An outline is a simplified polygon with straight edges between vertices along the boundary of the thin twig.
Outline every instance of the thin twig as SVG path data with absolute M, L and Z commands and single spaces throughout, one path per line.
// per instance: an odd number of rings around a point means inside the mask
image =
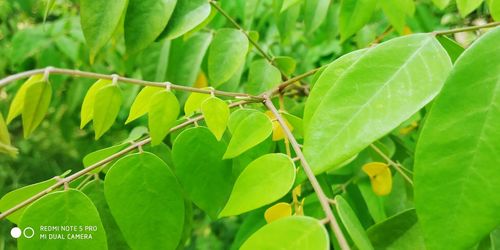
M 151 142 L 151 138 L 148 137 L 108 157 L 65 178 L 60 178 L 55 184 L 44 190 L 27 199 L 13 207 L 0 214 L 0 221 L 20 209 L 28 205 L 37 200 L 56 189 L 79 178 L 84 175 L 128 153 L 142 146 Z M 170 129 L 170 133 L 185 127 L 195 122 L 203 119 L 204 118 L 201 114 L 200 116 L 193 118 Z M 239 101 L 241 102 L 236 102 L 229 105 L 230 107 L 234 107 L 245 104 L 252 103 L 251 101 Z
M 396 163 L 389 157 L 377 147 L 373 144 L 371 144 L 370 147 L 383 158 L 388 162 L 388 164 L 394 167 L 396 171 L 398 171 L 413 187 L 413 182 L 409 176 L 407 176 L 405 172 L 403 172 L 398 163 Z
M 311 168 L 306 160 L 298 143 L 290 130 L 286 124 L 283 118 L 270 99 L 266 98 L 264 102 L 266 106 L 274 115 L 277 119 L 279 123 L 289 140 L 298 158 L 300 158 L 301 164 L 316 194 L 328 220 L 331 228 L 334 233 L 339 244 L 342 249 L 350 249 L 348 244 L 330 207 L 329 199 L 326 195 L 322 189 Z
M 261 97 L 251 95 L 244 93 L 238 93 L 207 89 L 203 89 L 173 84 L 166 82 L 156 82 L 124 77 L 120 76 L 103 74 L 91 72 L 61 68 L 47 67 L 48 68 L 31 70 L 12 75 L 4 78 L 0 80 L 0 88 L 14 81 L 32 76 L 34 75 L 48 73 L 52 74 L 67 75 L 97 79 L 104 79 L 113 80 L 114 76 L 119 82 L 135 84 L 145 86 L 161 87 L 164 88 L 168 85 L 173 89 L 181 91 L 194 92 L 208 94 L 213 94 L 221 96 L 235 97 L 242 99 L 252 99 L 262 101 Z
M 463 32 L 470 31 L 472 31 L 487 28 L 495 27 L 500 25 L 500 22 L 491 22 L 493 23 L 488 23 L 483 25 L 473 26 L 464 27 L 460 28 L 453 29 L 440 31 L 436 31 L 432 32 L 432 34 L 439 35 L 446 35 Z

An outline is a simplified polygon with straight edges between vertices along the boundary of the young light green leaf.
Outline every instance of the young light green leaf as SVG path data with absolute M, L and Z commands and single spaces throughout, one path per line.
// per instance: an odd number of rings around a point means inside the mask
M 48 110 L 50 104 L 52 93 L 52 89 L 50 83 L 44 81 L 40 81 L 31 84 L 26 88 L 24 96 L 24 103 L 22 113 L 23 133 L 25 138 L 29 137 L 30 134 L 39 126 L 46 114 Z
M 264 114 L 260 112 L 253 112 L 239 122 L 233 134 L 228 146 L 227 150 L 224 155 L 224 159 L 228 159 L 233 158 L 239 155 L 263 141 L 272 133 L 272 123 L 270 119 Z
M 404 30 L 406 23 L 406 17 L 414 15 L 415 9 L 415 4 L 413 0 L 385 0 L 380 2 L 383 10 L 389 21 L 398 33 L 404 34 Z
M 316 30 L 323 22 L 326 18 L 330 3 L 330 0 L 305 0 L 304 15 L 304 21 L 307 32 L 310 34 Z
M 376 8 L 377 0 L 342 0 L 341 2 L 339 22 L 339 26 L 341 41 L 345 41 L 346 40 L 360 30 L 366 23 L 370 21 L 372 15 Z
M 184 112 L 186 117 L 190 117 L 196 113 L 201 113 L 201 106 L 203 102 L 211 97 L 210 94 L 206 94 L 202 93 L 192 92 L 187 99 L 184 106 Z
M 145 152 L 129 155 L 117 161 L 108 172 L 105 179 L 104 188 L 105 196 L 112 214 L 128 244 L 133 249 L 175 249 L 180 240 L 183 229 L 185 208 L 182 190 L 176 178 L 167 165 L 156 156 L 150 153 Z
M 464 17 L 471 13 L 473 11 L 480 6 L 483 1 L 484 0 L 456 0 L 457 7 L 461 16 Z
M 313 105 L 310 112 L 305 118 L 304 152 L 315 173 L 320 173 L 351 158 L 357 153 L 398 126 L 430 101 L 440 90 L 452 66 L 449 58 L 446 52 L 431 34 L 416 34 L 391 40 L 368 50 L 338 75 L 334 73 L 328 78 L 325 71 L 312 90 L 317 98 L 322 92 L 321 101 L 308 102 L 306 106 Z
M 205 0 L 177 0 L 177 4 L 175 8 L 171 18 L 168 24 L 161 34 L 159 38 L 174 39 L 181 36 L 186 33 L 193 29 L 205 20 L 210 14 L 211 8 L 209 3 Z
M 22 202 L 34 195 L 48 188 L 53 185 L 57 182 L 54 178 L 48 180 L 20 188 L 12 191 L 3 196 L 0 201 L 0 211 L 4 212 L 9 209 Z M 22 216 L 26 208 L 26 206 L 13 213 L 6 218 L 14 224 L 19 224 L 21 216 Z
M 24 106 L 25 95 L 26 91 L 27 88 L 34 83 L 42 81 L 44 76 L 43 74 L 37 74 L 39 75 L 34 75 L 32 76 L 25 82 L 23 84 L 19 89 L 13 100 L 9 109 L 9 112 L 6 121 L 9 125 L 11 121 L 21 114 Z
M 149 86 L 147 86 L 141 90 L 134 101 L 131 107 L 129 115 L 125 123 L 125 125 L 144 115 L 149 111 L 149 106 L 152 96 L 158 92 L 162 90 L 162 88 Z
M 487 3 L 489 8 L 490 14 L 496 22 L 500 21 L 500 1 L 498 0 L 487 0 Z
M 2 143 L 7 145 L 11 145 L 10 136 L 8 129 L 2 114 L 0 112 L 0 143 Z
M 348 202 L 340 195 L 335 196 L 335 203 L 338 214 L 343 224 L 350 236 L 356 246 L 360 249 L 365 250 L 374 249 L 370 242 L 367 235 L 356 214 L 352 209 Z
M 103 1 L 85 0 L 80 0 L 80 17 L 82 30 L 91 52 L 90 53 L 90 61 L 93 62 L 96 54 L 111 38 L 115 32 L 126 9 L 128 1 L 126 0 Z
M 94 115 L 94 106 L 97 92 L 104 87 L 109 85 L 113 82 L 110 80 L 105 79 L 101 79 L 97 81 L 96 81 L 89 89 L 85 97 L 84 98 L 81 110 L 81 122 L 80 126 L 81 130 L 84 127 L 93 119 Z
M 243 250 L 266 249 L 308 250 L 326 250 L 330 249 L 330 246 L 328 233 L 321 222 L 315 218 L 302 216 L 290 216 L 266 225 L 249 237 L 243 244 L 240 249 Z
M 230 114 L 230 110 L 228 104 L 224 101 L 216 97 L 211 97 L 203 102 L 201 107 L 202 113 L 204 117 L 206 123 L 211 132 L 214 134 L 218 141 L 220 141 L 226 129 L 228 121 Z
M 152 96 L 151 101 L 149 108 L 148 121 L 150 131 L 150 135 L 152 140 L 152 145 L 156 145 L 160 144 L 168 133 L 170 129 L 174 126 L 180 111 L 180 106 L 178 101 L 175 95 L 170 91 L 164 90 L 157 93 Z
M 29 227 L 33 229 L 33 237 L 20 237 L 18 240 L 18 247 L 22 250 L 53 249 L 66 249 L 83 250 L 88 249 L 107 250 L 107 242 L 106 233 L 102 224 L 98 211 L 90 199 L 80 191 L 73 189 L 68 190 L 58 191 L 47 195 L 36 201 L 27 208 L 20 220 L 19 227 L 24 229 Z M 47 233 L 41 229 L 49 225 L 72 226 L 78 227 L 73 234 L 61 229 L 50 232 L 53 235 L 62 235 L 66 239 L 50 240 L 41 238 L 40 235 Z M 79 240 L 75 238 L 69 238 L 80 236 L 79 234 L 86 234 L 88 238 L 85 240 Z M 94 229 L 89 229 L 84 226 L 92 226 Z M 81 229 L 83 231 L 76 231 Z
M 117 85 L 111 85 L 100 88 L 95 95 L 95 98 L 93 110 L 93 122 L 95 133 L 95 140 L 99 139 L 106 131 L 110 129 L 119 113 L 122 102 L 122 97 L 120 89 Z
M 96 207 L 99 213 L 104 229 L 105 229 L 108 246 L 109 249 L 130 249 L 125 240 L 115 220 L 112 215 L 109 207 L 106 201 L 104 193 L 104 182 L 98 178 L 87 183 L 81 190 L 85 194 L 87 195 Z
M 267 90 L 271 89 L 277 86 L 281 81 L 281 74 L 279 70 L 275 66 L 271 65 L 266 59 L 261 59 L 253 62 L 252 63 L 249 70 L 248 82 L 246 85 L 246 91 L 250 94 L 257 95 L 262 93 Z
M 224 208 L 220 213 L 219 217 L 238 215 L 258 208 L 271 203 L 279 199 L 288 193 L 291 189 L 295 179 L 295 167 L 293 162 L 287 155 L 276 153 L 274 154 L 267 154 L 260 157 L 250 163 L 237 178 L 228 201 Z
M 496 27 L 481 37 L 464 52 L 457 61 L 440 94 L 436 99 L 427 117 L 419 138 L 415 154 L 414 178 L 415 184 L 415 204 L 428 249 L 440 249 L 452 246 L 463 249 L 472 247 L 482 239 L 500 223 L 500 194 L 498 190 L 500 183 L 500 172 L 494 166 L 500 166 L 500 132 L 497 128 L 500 123 L 500 76 L 497 69 L 500 64 L 500 48 L 498 44 L 500 37 L 500 28 Z M 453 181 L 443 182 L 443 177 Z M 496 65 L 493 69 L 484 65 Z
M 209 48 L 208 63 L 208 75 L 213 84 L 220 84 L 225 82 L 230 79 L 244 62 L 249 45 L 247 37 L 239 30 L 227 28 L 218 30 Z
M 128 7 L 126 13 L 124 25 L 124 30 L 125 42 L 128 54 L 134 54 L 144 49 L 153 42 L 161 33 L 164 30 L 168 23 L 178 0 L 129 0 Z
M 450 1 L 451 0 L 432 0 L 432 1 L 438 8 L 442 10 L 446 8 L 448 5 Z
M 283 12 L 290 8 L 290 7 L 295 5 L 302 1 L 303 0 L 278 0 L 276 1 L 280 3 L 279 6 L 280 6 L 279 11 L 279 12 Z
M 290 75 L 294 73 L 296 68 L 297 63 L 296 62 L 292 57 L 284 56 L 277 56 L 276 58 L 275 56 L 274 62 L 277 68 L 278 68 L 286 75 Z
M 416 209 L 411 209 L 402 212 L 382 222 L 372 226 L 367 231 L 368 236 L 375 249 L 387 249 L 410 250 L 426 250 L 424 240 L 415 210 Z
M 175 172 L 185 192 L 191 201 L 208 214 L 211 218 L 216 219 L 219 213 L 226 203 L 231 192 L 233 181 L 230 177 L 232 173 L 231 161 L 221 160 L 226 148 L 226 144 L 222 141 L 218 141 L 207 128 L 203 127 L 189 128 L 177 136 L 173 145 L 172 154 L 175 165 Z M 191 157 L 194 155 L 201 155 L 204 157 Z
M 230 114 L 229 120 L 228 123 L 228 129 L 233 135 L 235 132 L 237 127 L 240 123 L 243 120 L 251 114 L 261 112 L 259 111 L 254 109 L 242 108 L 240 109 L 238 109 Z
M 103 160 L 108 157 L 122 150 L 131 144 L 125 143 L 122 144 L 98 150 L 88 154 L 84 157 L 82 161 L 85 168 L 89 167 L 98 162 Z M 108 165 L 109 164 L 105 164 L 100 167 L 91 171 L 90 173 L 99 173 L 104 167 Z

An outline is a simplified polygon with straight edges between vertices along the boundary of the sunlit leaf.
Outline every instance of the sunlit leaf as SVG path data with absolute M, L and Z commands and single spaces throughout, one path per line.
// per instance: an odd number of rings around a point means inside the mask
M 500 185 L 500 172 L 496 166 L 500 166 L 500 131 L 498 127 L 500 119 L 500 76 L 497 69 L 500 64 L 500 48 L 498 44 L 500 37 L 500 28 L 497 27 L 482 36 L 459 57 L 439 96 L 435 100 L 422 128 L 415 154 L 414 176 L 415 206 L 425 237 L 428 249 L 440 249 L 452 246 L 465 249 L 473 247 L 500 223 L 500 193 L 497 189 Z M 497 65 L 491 67 L 486 65 Z
M 9 112 L 6 121 L 8 125 L 14 118 L 15 118 L 20 115 L 21 115 L 24 105 L 26 89 L 31 85 L 35 83 L 39 82 L 43 80 L 43 74 L 37 74 L 39 75 L 34 75 L 32 76 L 25 82 L 23 84 L 19 89 L 13 100 L 9 109 Z
M 102 88 L 111 84 L 113 82 L 110 80 L 105 79 L 101 79 L 97 81 L 96 81 L 89 89 L 83 101 L 82 107 L 81 110 L 81 121 L 80 128 L 82 128 L 92 120 L 94 116 L 94 106 L 97 92 Z
M 192 92 L 189 96 L 185 103 L 184 108 L 184 112 L 186 117 L 189 117 L 196 113 L 201 113 L 201 104 L 206 100 L 211 97 L 210 94 L 206 94 L 202 93 Z
M 80 191 L 73 189 L 68 190 L 58 191 L 47 195 L 36 201 L 26 209 L 19 223 L 19 227 L 23 229 L 29 227 L 33 229 L 34 237 L 29 238 L 21 236 L 18 240 L 18 249 L 23 250 L 50 249 L 69 249 L 82 250 L 86 249 L 107 250 L 107 238 L 98 211 L 90 199 Z M 47 236 L 48 231 L 42 231 L 44 227 L 51 226 L 60 226 L 59 230 L 50 231 L 51 236 L 58 235 L 62 236 L 66 239 L 49 240 L 41 238 L 40 235 L 44 234 Z M 85 234 L 88 238 L 84 240 L 79 240 L 71 237 L 85 237 L 80 234 Z M 77 227 L 69 231 L 62 229 L 62 227 Z
M 227 103 L 220 99 L 215 97 L 211 97 L 206 100 L 202 103 L 201 109 L 206 123 L 211 132 L 214 134 L 217 140 L 221 140 L 222 137 L 226 129 L 230 113 L 229 107 Z
M 146 114 L 149 110 L 149 105 L 153 95 L 162 90 L 162 88 L 147 86 L 141 90 L 135 99 L 131 107 L 129 115 L 125 124 L 129 123 L 134 120 Z
M 267 90 L 277 87 L 281 81 L 281 74 L 279 70 L 264 59 L 259 60 L 255 61 L 251 64 L 249 71 L 249 77 L 248 82 L 246 86 L 246 91 L 250 94 L 258 95 L 262 93 Z
M 480 6 L 483 1 L 484 0 L 456 0 L 457 7 L 462 17 L 464 17 L 471 13 L 473 11 Z
M 227 150 L 224 155 L 224 158 L 227 159 L 233 158 L 239 155 L 263 141 L 272 133 L 272 123 L 270 119 L 264 114 L 260 112 L 254 112 L 242 119 L 237 125 L 229 143 Z
M 184 34 L 193 29 L 205 20 L 209 15 L 211 10 L 210 3 L 205 0 L 177 0 L 176 6 L 169 22 L 165 29 L 161 34 L 159 38 L 174 39 Z
M 295 179 L 295 169 L 293 161 L 287 155 L 275 153 L 276 154 L 266 154 L 251 162 L 243 171 L 239 176 L 236 181 L 228 201 L 226 205 L 219 215 L 221 217 L 236 215 L 255 209 L 273 202 L 279 199 L 291 190 L 293 184 Z
M 44 118 L 48 110 L 50 103 L 52 95 L 52 88 L 49 82 L 39 81 L 41 82 L 35 82 L 31 84 L 26 88 L 24 96 L 24 103 L 22 113 L 23 133 L 25 138 L 29 137 L 29 136 L 40 124 Z
M 181 188 L 174 175 L 166 164 L 156 156 L 147 152 L 129 155 L 117 161 L 108 172 L 105 179 L 104 187 L 105 197 L 113 216 L 129 246 L 133 249 L 175 249 L 181 238 L 184 222 L 184 200 Z
M 320 221 L 311 217 L 299 216 L 290 216 L 266 225 L 249 237 L 240 248 L 242 250 L 269 249 L 305 250 L 325 250 L 330 249 L 330 246 L 328 233 Z
M 155 94 L 151 97 L 151 101 L 149 107 L 149 116 L 148 114 L 150 134 L 152 141 L 152 145 L 156 145 L 160 144 L 168 133 L 170 129 L 174 126 L 180 111 L 180 106 L 178 101 L 175 95 L 170 91 L 164 90 Z
M 376 0 L 341 0 L 339 27 L 341 36 L 341 41 L 344 41 L 353 35 L 362 28 L 368 22 L 369 22 L 372 15 L 375 10 L 377 2 Z
M 105 86 L 99 89 L 95 95 L 95 98 L 93 110 L 93 122 L 95 133 L 95 140 L 99 139 L 106 131 L 110 129 L 119 113 L 122 102 L 122 95 L 120 90 L 117 85 L 111 84 L 113 85 Z

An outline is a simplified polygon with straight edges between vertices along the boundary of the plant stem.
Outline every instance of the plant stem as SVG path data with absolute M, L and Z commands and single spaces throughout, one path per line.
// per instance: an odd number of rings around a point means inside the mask
M 483 25 L 473 26 L 466 27 L 453 29 L 447 30 L 431 32 L 434 34 L 437 35 L 446 35 L 463 32 L 477 30 L 485 28 L 495 27 L 500 25 L 500 22 L 491 22 L 493 23 L 488 23 Z
M 299 145 L 292 133 L 286 124 L 283 118 L 272 102 L 268 97 L 265 97 L 264 103 L 269 110 L 273 113 L 286 135 L 290 142 L 297 156 L 300 160 L 303 168 L 318 198 L 327 218 L 331 228 L 334 233 L 339 244 L 342 249 L 350 249 L 350 248 L 347 242 L 331 209 L 329 199 L 324 192 L 321 187 L 313 172 L 301 150 Z
M 377 147 L 373 144 L 371 144 L 370 147 L 383 158 L 387 161 L 389 165 L 393 166 L 413 187 L 413 182 L 409 176 L 401 169 L 398 163 L 396 163 L 391 159 Z
M 249 41 L 259 52 L 265 59 L 271 63 L 273 63 L 273 59 L 269 56 L 257 42 L 253 40 L 247 32 L 226 12 L 218 5 L 216 1 L 212 0 L 210 2 L 210 4 L 222 15 L 236 28 L 243 32 L 246 37 L 247 37 Z
M 62 186 L 67 186 L 67 184 L 104 165 L 126 154 L 151 142 L 151 138 L 148 137 L 108 157 L 65 178 L 60 178 L 57 183 L 27 199 L 13 207 L 0 214 L 0 221 L 20 209 L 30 204 L 56 189 Z M 204 118 L 202 115 L 200 115 L 176 126 L 170 129 L 170 133 L 183 128 Z M 250 103 L 253 101 L 239 101 L 241 102 L 236 102 L 229 105 L 230 107 L 234 107 Z
M 292 84 L 301 80 L 314 74 L 322 68 L 320 67 L 318 67 L 307 72 L 289 79 L 283 82 L 275 89 L 270 93 L 267 94 L 270 96 L 271 96 L 277 93 L 280 93 L 286 88 Z
M 117 80 L 120 82 L 128 83 L 146 86 L 160 87 L 165 88 L 169 85 L 171 89 L 179 90 L 180 91 L 193 92 L 209 94 L 213 93 L 215 95 L 250 99 L 258 101 L 264 100 L 260 97 L 251 95 L 244 93 L 240 93 L 221 91 L 217 90 L 203 89 L 179 85 L 172 84 L 167 82 L 158 82 L 148 81 L 130 78 L 119 76 L 117 76 Z M 80 77 L 99 79 L 107 79 L 112 80 L 114 75 L 110 75 L 70 69 L 48 67 L 43 69 L 37 69 L 23 72 L 13 75 L 7 77 L 0 80 L 0 88 L 1 88 L 10 83 L 17 80 L 29 77 L 33 75 L 47 73 L 51 74 L 68 75 Z

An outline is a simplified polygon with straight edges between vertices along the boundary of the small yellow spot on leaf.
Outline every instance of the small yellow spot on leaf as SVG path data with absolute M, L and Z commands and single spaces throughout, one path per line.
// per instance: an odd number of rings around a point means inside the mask
M 390 193 L 392 189 L 392 175 L 388 165 L 385 163 L 375 162 L 365 164 L 362 168 L 363 170 L 370 178 L 371 185 L 374 193 L 380 196 L 386 195 Z
M 197 77 L 196 81 L 194 85 L 195 88 L 203 88 L 208 87 L 208 81 L 206 76 L 204 72 L 202 71 L 201 70 Z
M 264 216 L 267 223 L 271 223 L 271 222 L 281 218 L 291 216 L 292 212 L 292 209 L 290 204 L 283 202 L 281 202 L 274 205 L 266 210 Z

